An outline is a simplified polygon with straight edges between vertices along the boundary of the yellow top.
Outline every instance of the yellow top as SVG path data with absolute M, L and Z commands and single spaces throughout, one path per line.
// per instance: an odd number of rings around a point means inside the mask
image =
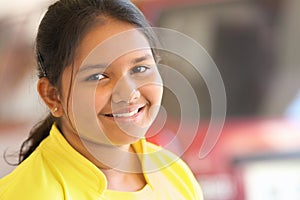
M 141 161 L 144 171 L 144 175 L 147 182 L 146 186 L 139 191 L 133 192 L 124 192 L 108 190 L 106 177 L 96 166 L 72 148 L 59 131 L 55 125 L 53 125 L 50 134 L 30 156 L 24 161 L 10 174 L 0 180 L 0 199 L 3 200 L 55 200 L 73 200 L 130 199 L 155 199 L 172 200 L 176 199 L 193 200 L 202 200 L 202 193 L 198 183 L 185 163 L 174 155 L 169 152 L 142 139 L 133 145 L 136 152 L 142 155 Z

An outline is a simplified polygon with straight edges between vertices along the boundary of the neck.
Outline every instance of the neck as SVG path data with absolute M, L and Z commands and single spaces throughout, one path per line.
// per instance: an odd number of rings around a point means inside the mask
M 108 185 L 108 189 L 122 191 L 137 191 L 144 187 L 146 183 L 144 176 L 140 160 L 138 156 L 133 149 L 132 145 L 128 144 L 129 145 L 116 146 L 96 143 L 80 138 L 77 134 L 68 132 L 64 132 L 64 136 L 71 146 L 77 151 L 91 162 L 101 170 L 105 175 L 107 179 Z
M 91 143 L 84 140 L 82 140 L 86 149 L 90 155 L 87 155 L 96 166 L 102 170 L 106 169 L 107 170 L 111 170 L 128 173 L 142 173 L 141 169 L 140 160 L 138 156 L 135 152 L 133 148 L 130 144 L 121 146 L 117 146 Z
M 142 173 L 142 170 L 139 157 L 135 152 L 132 146 L 129 144 L 118 146 L 111 145 L 93 142 L 79 137 L 77 134 L 68 132 L 63 130 L 64 136 L 71 146 L 82 155 L 90 161 L 100 169 L 103 170 L 108 170 L 113 169 L 116 171 L 129 173 Z

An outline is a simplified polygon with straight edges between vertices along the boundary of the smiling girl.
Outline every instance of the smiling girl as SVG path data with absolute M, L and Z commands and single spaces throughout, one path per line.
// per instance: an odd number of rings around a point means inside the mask
M 190 170 L 181 160 L 174 155 L 146 141 L 144 136 L 157 114 L 161 101 L 163 90 L 162 81 L 156 63 L 157 59 L 154 36 L 140 11 L 128 1 L 122 0 L 60 0 L 49 7 L 39 27 L 36 42 L 36 50 L 39 67 L 39 80 L 37 89 L 41 97 L 51 112 L 48 117 L 34 128 L 29 137 L 23 144 L 20 151 L 20 164 L 12 173 L 0 180 L 0 199 L 26 199 L 30 200 L 61 199 L 73 200 L 94 199 L 202 199 L 202 193 L 198 184 Z

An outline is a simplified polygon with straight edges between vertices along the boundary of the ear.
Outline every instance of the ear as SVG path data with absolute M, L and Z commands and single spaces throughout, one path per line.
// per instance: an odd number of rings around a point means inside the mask
M 59 93 L 57 88 L 50 83 L 49 79 L 48 79 L 44 77 L 42 78 L 40 78 L 37 85 L 37 90 L 40 96 L 48 107 L 54 117 L 61 117 L 63 114 L 64 113 L 60 98 Z

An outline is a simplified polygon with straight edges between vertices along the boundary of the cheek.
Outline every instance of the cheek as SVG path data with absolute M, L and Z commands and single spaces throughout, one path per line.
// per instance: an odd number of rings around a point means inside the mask
M 70 99 L 69 106 L 71 106 L 72 113 L 74 121 L 75 124 L 80 127 L 83 127 L 85 123 L 92 122 L 90 121 L 95 121 L 94 119 L 96 115 L 94 104 L 94 98 L 95 94 L 94 92 L 87 89 L 81 88 L 76 88 L 78 89 L 74 90 L 72 95 Z
M 149 86 L 145 86 L 142 88 L 141 89 L 142 94 L 151 105 L 160 105 L 161 103 L 163 91 L 163 87 L 159 85 L 147 85 Z
M 99 113 L 104 108 L 108 106 L 110 107 L 111 91 L 111 89 L 107 88 L 97 89 L 95 93 L 92 95 L 94 95 L 92 99 L 94 99 L 94 101 L 92 105 L 94 105 L 95 110 Z
M 80 136 L 86 139 L 96 142 L 100 141 L 105 142 L 107 137 L 103 134 L 101 124 L 100 126 L 99 121 L 98 114 L 103 108 L 106 104 L 105 104 L 109 99 L 107 94 L 109 94 L 104 90 L 100 90 L 95 88 L 83 87 L 77 87 L 77 90 L 73 92 L 72 99 L 73 97 L 72 104 L 73 104 L 72 109 L 72 114 L 74 126 Z

